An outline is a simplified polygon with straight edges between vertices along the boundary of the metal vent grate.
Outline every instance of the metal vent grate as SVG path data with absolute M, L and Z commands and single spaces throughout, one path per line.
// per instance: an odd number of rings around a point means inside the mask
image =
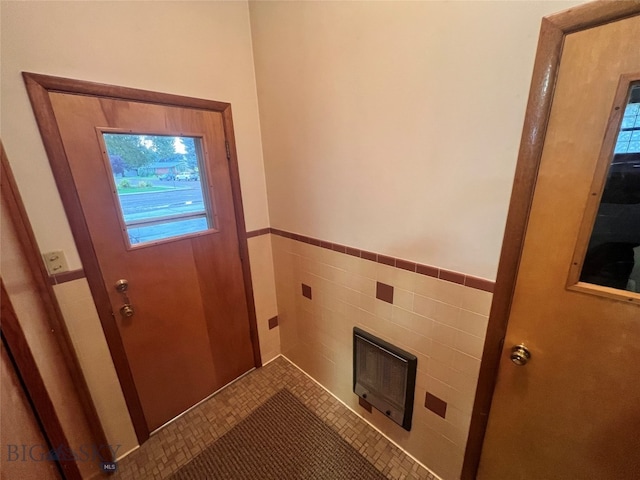
M 354 326 L 354 392 L 359 396 L 407 430 L 411 429 L 417 360 L 415 356 L 393 345 Z

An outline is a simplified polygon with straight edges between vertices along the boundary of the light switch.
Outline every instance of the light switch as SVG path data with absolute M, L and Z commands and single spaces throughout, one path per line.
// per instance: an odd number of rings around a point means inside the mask
M 66 258 L 63 251 L 51 251 L 43 254 L 44 261 L 49 274 L 56 274 L 65 272 L 69 271 L 67 263 Z

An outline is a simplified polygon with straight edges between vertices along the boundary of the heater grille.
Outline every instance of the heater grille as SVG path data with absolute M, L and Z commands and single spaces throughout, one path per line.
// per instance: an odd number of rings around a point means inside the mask
M 393 345 L 354 326 L 354 392 L 359 396 L 407 430 L 411 429 L 417 360 L 415 356 Z

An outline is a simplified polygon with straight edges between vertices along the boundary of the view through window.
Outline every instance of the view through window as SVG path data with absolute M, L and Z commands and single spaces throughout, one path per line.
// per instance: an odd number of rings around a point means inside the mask
M 634 84 L 629 91 L 629 98 L 624 111 L 597 216 L 592 232 L 580 279 L 584 282 L 640 293 L 640 84 Z
M 202 187 L 205 173 L 201 158 L 200 139 L 196 137 L 111 133 L 103 132 L 103 136 L 126 231 L 130 246 L 164 240 L 215 228 L 207 197 L 207 190 Z

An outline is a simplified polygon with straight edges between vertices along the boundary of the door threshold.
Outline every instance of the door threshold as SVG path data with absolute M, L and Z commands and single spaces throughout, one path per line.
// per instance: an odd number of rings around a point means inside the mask
M 151 437 L 175 421 L 211 398 L 226 388 L 244 377 L 256 369 L 256 367 L 252 367 L 251 369 L 236 378 L 222 387 L 215 391 L 175 417 L 171 419 L 164 424 L 154 430 L 150 432 L 149 436 Z

